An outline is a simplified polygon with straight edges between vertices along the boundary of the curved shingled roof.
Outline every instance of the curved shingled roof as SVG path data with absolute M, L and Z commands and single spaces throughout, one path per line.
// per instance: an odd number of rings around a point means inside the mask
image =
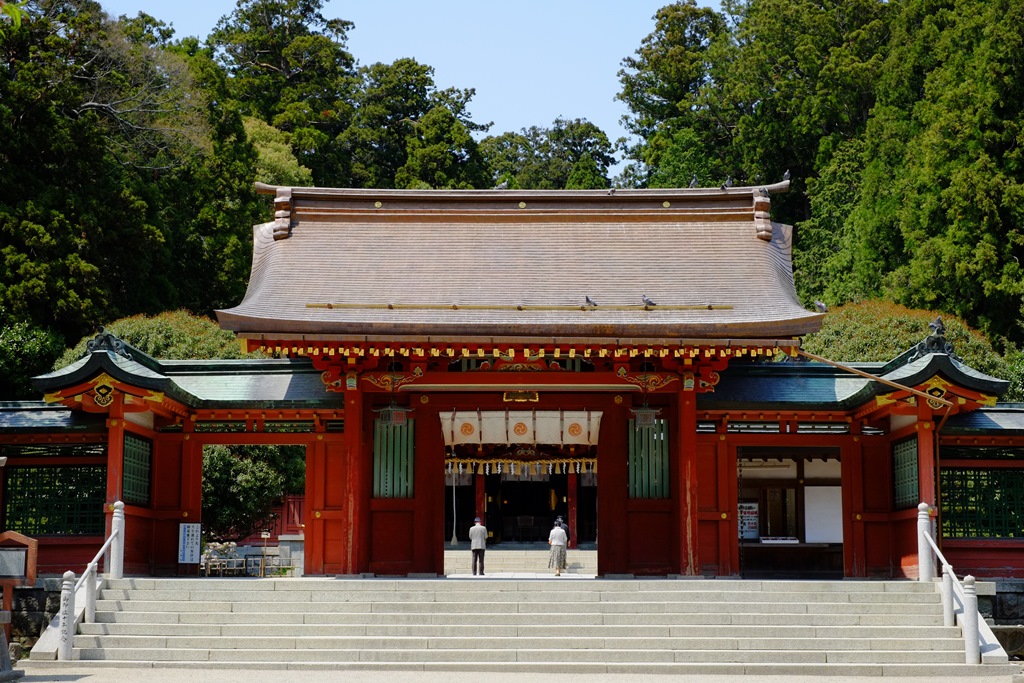
M 791 228 L 768 219 L 769 195 L 788 189 L 788 182 L 762 188 L 583 191 L 406 191 L 260 187 L 261 192 L 276 193 L 276 221 L 255 226 L 253 267 L 247 294 L 237 307 L 216 312 L 222 327 L 250 337 L 350 336 L 403 337 L 469 336 L 499 338 L 545 337 L 576 338 L 784 339 L 817 331 L 823 315 L 801 308 L 794 289 L 791 259 Z M 644 307 L 644 294 L 658 305 Z M 586 306 L 588 296 L 599 305 Z

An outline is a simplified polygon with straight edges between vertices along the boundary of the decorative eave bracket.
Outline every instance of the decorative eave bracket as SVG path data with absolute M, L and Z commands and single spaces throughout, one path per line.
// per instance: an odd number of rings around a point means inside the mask
M 274 203 L 275 214 L 272 229 L 272 234 L 275 241 L 288 238 L 291 234 L 292 188 L 288 187 L 277 187 Z
M 770 208 L 771 202 L 769 194 L 766 188 L 761 187 L 754 192 L 753 199 L 754 221 L 757 237 L 762 240 L 770 242 L 772 239 L 772 227 L 770 215 Z

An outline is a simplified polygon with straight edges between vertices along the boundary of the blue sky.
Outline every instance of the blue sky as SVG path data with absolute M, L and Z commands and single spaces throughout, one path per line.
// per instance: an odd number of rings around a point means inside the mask
M 617 75 L 622 58 L 633 54 L 654 27 L 653 16 L 660 7 L 671 4 L 671 0 L 523 0 L 512 2 L 449 0 L 434 2 L 399 0 L 365 0 L 357 3 L 334 0 L 325 3 L 324 16 L 354 21 L 356 27 L 349 33 L 348 48 L 363 65 L 409 57 L 434 67 L 437 87 L 476 87 L 470 110 L 476 123 L 494 122 L 491 133 L 514 131 L 533 125 L 549 127 L 556 117 L 590 119 L 614 140 L 625 134 L 618 122 L 627 109 L 613 98 L 620 91 Z M 178 37 L 194 35 L 204 39 L 220 18 L 235 9 L 234 0 L 99 0 L 108 14 L 133 16 L 142 11 L 174 26 Z M 701 0 L 699 4 L 717 7 L 717 1 Z

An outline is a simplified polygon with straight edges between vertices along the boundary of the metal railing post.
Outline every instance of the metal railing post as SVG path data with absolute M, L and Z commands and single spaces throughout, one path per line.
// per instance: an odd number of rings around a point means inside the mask
M 75 626 L 75 573 L 67 570 L 63 575 L 60 603 L 60 615 L 59 628 L 60 640 L 58 645 L 57 656 L 58 660 L 70 661 L 72 657 Z
M 85 575 L 85 602 L 84 615 L 83 619 L 85 623 L 95 623 L 95 618 L 97 591 L 97 577 L 98 567 L 95 562 L 91 562 L 87 567 Z
M 949 627 L 955 626 L 955 613 L 953 595 L 954 591 L 953 586 L 953 573 L 952 566 L 948 564 L 942 564 L 942 578 L 941 591 L 944 620 L 944 626 Z
M 975 577 L 969 575 L 964 578 L 964 609 L 962 617 L 962 625 L 965 644 L 966 663 L 973 665 L 980 664 L 979 623 L 977 592 L 975 584 Z
M 931 582 L 935 575 L 935 568 L 932 553 L 925 536 L 930 536 L 931 525 L 930 514 L 930 507 L 928 503 L 921 502 L 918 507 L 918 513 L 917 524 L 918 536 L 917 540 L 918 548 L 919 574 L 919 582 Z
M 117 500 L 114 504 L 111 532 L 114 537 L 111 544 L 110 559 L 110 565 L 108 568 L 109 577 L 113 579 L 121 579 L 123 575 L 125 540 L 125 526 L 124 503 Z

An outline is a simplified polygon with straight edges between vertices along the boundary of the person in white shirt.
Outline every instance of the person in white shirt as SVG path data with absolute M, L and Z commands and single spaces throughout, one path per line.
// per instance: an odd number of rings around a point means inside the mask
M 478 564 L 479 566 L 479 575 L 484 576 L 484 556 L 486 547 L 487 531 L 486 527 L 482 523 L 480 517 L 476 517 L 474 526 L 470 528 L 469 535 L 471 543 L 472 561 L 472 572 L 474 576 L 478 574 Z
M 567 535 L 559 520 L 556 520 L 553 527 L 550 532 L 548 542 L 550 546 L 549 568 L 555 568 L 555 576 L 560 576 L 561 571 L 567 567 L 566 559 Z

